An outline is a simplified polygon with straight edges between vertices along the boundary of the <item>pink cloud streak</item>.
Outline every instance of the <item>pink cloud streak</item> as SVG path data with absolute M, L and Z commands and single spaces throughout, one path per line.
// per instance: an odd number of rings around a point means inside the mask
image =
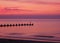
M 27 14 L 60 14 L 60 5 L 59 1 L 55 0 L 57 1 L 51 0 L 50 1 L 50 2 L 46 0 L 45 1 L 43 0 L 0 0 L 0 14 L 4 13 L 2 14 L 8 13 L 13 14 L 11 13 L 16 14 L 14 13 L 18 14 L 22 14 L 20 13 Z M 15 9 L 15 7 L 16 7 L 16 8 Z M 13 9 L 12 10 L 12 8 L 13 8 Z
M 42 4 L 60 4 L 60 0 L 0 0 L 1 1 L 11 1 L 15 2 L 13 1 L 20 2 L 31 3 Z

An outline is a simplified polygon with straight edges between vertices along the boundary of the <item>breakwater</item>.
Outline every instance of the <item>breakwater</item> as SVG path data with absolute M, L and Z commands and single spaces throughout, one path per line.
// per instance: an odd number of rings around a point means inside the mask
M 0 27 L 6 27 L 17 26 L 33 26 L 35 24 L 31 23 L 23 23 L 19 24 L 0 24 Z

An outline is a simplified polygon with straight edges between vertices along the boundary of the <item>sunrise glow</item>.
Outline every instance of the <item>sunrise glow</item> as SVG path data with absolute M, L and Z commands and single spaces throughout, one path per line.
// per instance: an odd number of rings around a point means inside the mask
M 3 14 L 4 15 L 8 15 L 6 14 L 11 15 L 12 14 L 13 15 L 17 14 L 18 15 L 22 15 L 20 14 L 25 15 L 37 15 L 35 14 L 42 15 L 47 15 L 45 14 L 52 15 L 60 15 L 60 0 L 0 0 L 0 15 Z

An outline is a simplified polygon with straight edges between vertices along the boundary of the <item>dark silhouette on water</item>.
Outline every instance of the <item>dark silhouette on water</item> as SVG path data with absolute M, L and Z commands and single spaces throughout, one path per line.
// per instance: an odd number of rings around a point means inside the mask
M 12 26 L 12 24 L 8 25 L 11 26 Z
M 55 42 L 48 42 L 38 41 L 26 40 L 20 40 L 8 39 L 2 39 L 4 38 L 0 39 L 0 43 L 57 43 Z
M 33 26 L 33 23 L 28 23 L 30 24 L 27 23 L 23 23 L 25 24 L 0 24 L 0 27 L 6 27 L 17 26 Z
M 15 26 L 15 24 L 12 25 Z
M 34 35 L 34 37 L 43 37 L 50 38 L 54 38 L 56 36 L 46 36 L 38 35 Z

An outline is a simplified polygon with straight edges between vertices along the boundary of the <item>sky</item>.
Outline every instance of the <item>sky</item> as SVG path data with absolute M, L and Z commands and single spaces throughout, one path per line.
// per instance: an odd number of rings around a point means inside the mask
M 60 0 L 0 0 L 0 15 L 22 15 L 20 14 L 25 15 L 60 15 Z

